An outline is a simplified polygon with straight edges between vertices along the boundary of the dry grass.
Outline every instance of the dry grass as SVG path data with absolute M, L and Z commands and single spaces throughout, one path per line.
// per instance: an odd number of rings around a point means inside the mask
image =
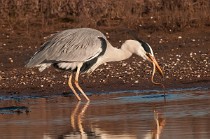
M 13 27 L 22 26 L 28 30 L 30 30 L 31 25 L 43 27 L 41 28 L 45 29 L 51 27 L 55 27 L 60 22 L 59 26 L 74 24 L 74 26 L 79 27 L 85 26 L 86 27 L 96 27 L 100 26 L 107 27 L 123 26 L 130 27 L 136 27 L 140 26 L 144 28 L 148 28 L 153 31 L 157 30 L 174 31 L 178 31 L 186 28 L 193 27 L 210 26 L 210 0 L 131 0 L 123 0 L 119 1 L 113 0 L 101 0 L 96 2 L 95 0 L 0 0 L 0 13 L 1 19 L 0 23 L 6 23 Z

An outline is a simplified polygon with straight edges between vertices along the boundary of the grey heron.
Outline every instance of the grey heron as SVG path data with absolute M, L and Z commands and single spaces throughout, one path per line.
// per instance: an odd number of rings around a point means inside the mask
M 75 72 L 75 78 L 74 83 L 77 89 L 82 93 L 85 98 L 89 101 L 89 99 L 79 84 L 79 76 L 81 72 L 91 73 L 100 65 L 107 62 L 119 61 L 127 59 L 133 55 L 131 54 L 135 54 L 153 63 L 153 71 L 152 82 L 153 78 L 156 68 L 160 74 L 163 75 L 163 72 L 155 58 L 153 51 L 149 44 L 139 39 L 135 40 L 126 40 L 122 45 L 120 49 L 112 46 L 107 39 L 105 35 L 101 32 L 95 29 L 87 28 L 77 28 L 75 29 L 70 29 L 59 32 L 53 35 L 49 40 L 44 43 L 41 47 L 32 57 L 26 65 L 27 68 L 35 67 L 39 67 L 40 72 L 52 65 L 56 68 L 63 70 L 67 70 L 71 72 L 69 77 L 68 84 L 70 88 L 80 102 L 81 98 L 80 97 L 74 88 L 72 82 L 72 77 Z

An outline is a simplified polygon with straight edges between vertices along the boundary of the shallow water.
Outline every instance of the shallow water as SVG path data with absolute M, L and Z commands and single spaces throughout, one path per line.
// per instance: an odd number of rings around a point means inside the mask
M 196 138 L 209 139 L 210 137 L 210 93 L 209 89 L 200 88 L 184 90 L 183 89 L 169 90 L 164 99 L 163 92 L 157 90 L 137 91 L 139 90 L 132 91 L 112 92 L 108 94 L 98 95 L 91 95 L 91 102 L 77 102 L 74 97 L 53 96 L 49 97 L 13 97 L 0 97 L 1 107 L 16 106 L 25 107 L 29 108 L 29 112 L 12 113 L 11 109 L 2 113 L 0 108 L 0 134 L 1 138 L 18 139 L 28 138 L 47 139 L 61 138 L 70 139 L 84 139 L 88 138 L 107 139 L 113 139 L 117 138 L 124 139 L 151 139 L 155 138 L 166 139 L 175 139 L 179 138 L 188 139 Z

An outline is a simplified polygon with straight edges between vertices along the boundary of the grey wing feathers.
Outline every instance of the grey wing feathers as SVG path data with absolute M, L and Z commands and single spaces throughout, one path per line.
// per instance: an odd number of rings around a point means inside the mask
M 32 67 L 40 64 L 44 62 L 44 63 L 57 62 L 84 62 L 92 59 L 98 56 L 102 51 L 101 44 L 101 40 L 97 37 L 103 37 L 106 41 L 106 37 L 100 32 L 96 30 L 87 28 L 83 28 L 79 29 L 71 29 L 63 31 L 54 35 L 50 40 L 43 44 L 40 50 L 34 55 L 26 66 L 28 67 Z
M 50 42 L 48 41 L 46 42 L 42 45 L 42 46 L 39 51 L 37 51 L 34 55 L 29 61 L 26 65 L 26 67 L 32 67 L 37 65 L 41 63 L 46 59 L 47 55 L 47 53 L 46 53 L 48 48 L 46 47 L 48 46 Z

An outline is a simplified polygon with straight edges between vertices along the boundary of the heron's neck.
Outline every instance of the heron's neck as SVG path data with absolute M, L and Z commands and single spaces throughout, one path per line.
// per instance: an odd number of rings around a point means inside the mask
M 121 61 L 127 59 L 132 56 L 133 52 L 129 49 L 128 50 L 129 46 L 128 45 L 124 43 L 121 47 L 120 49 L 116 48 L 112 46 L 111 45 L 107 47 L 107 52 L 106 50 L 105 56 L 104 54 L 106 60 L 105 60 L 106 62 L 117 61 Z

